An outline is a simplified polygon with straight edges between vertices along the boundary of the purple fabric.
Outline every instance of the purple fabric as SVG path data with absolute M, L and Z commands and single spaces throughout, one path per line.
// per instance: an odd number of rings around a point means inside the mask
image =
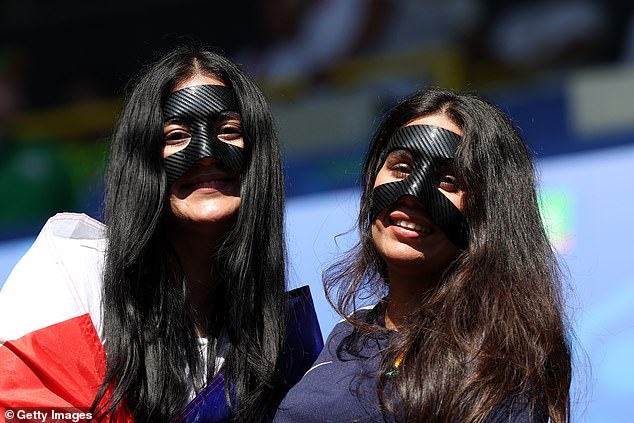
M 305 286 L 293 290 L 288 293 L 288 314 L 286 344 L 284 392 L 294 385 L 302 376 L 314 361 L 323 347 L 323 340 L 314 307 L 309 287 Z M 228 422 L 230 417 L 224 394 L 225 378 L 221 371 L 172 421 L 172 423 L 213 423 Z

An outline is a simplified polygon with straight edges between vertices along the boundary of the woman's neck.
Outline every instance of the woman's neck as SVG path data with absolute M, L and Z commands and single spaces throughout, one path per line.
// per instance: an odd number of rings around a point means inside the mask
M 181 231 L 177 234 L 171 233 L 171 241 L 182 267 L 187 298 L 185 299 L 193 311 L 199 336 L 206 336 L 206 319 L 211 302 L 211 293 L 214 287 L 213 265 L 216 246 L 216 241 L 205 238 L 197 234 L 189 236 Z
M 413 276 L 392 271 L 388 272 L 389 292 L 386 301 L 385 324 L 388 329 L 398 330 L 405 324 L 408 317 L 419 305 L 425 293 L 438 284 L 439 276 L 419 275 Z

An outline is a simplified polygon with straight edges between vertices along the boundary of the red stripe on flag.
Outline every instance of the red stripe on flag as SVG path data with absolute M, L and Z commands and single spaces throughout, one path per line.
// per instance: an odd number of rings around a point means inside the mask
M 16 340 L 4 342 L 0 349 L 0 407 L 73 407 L 86 409 L 91 406 L 105 374 L 105 352 L 89 315 L 85 314 L 32 332 Z M 125 418 L 117 421 L 129 420 Z

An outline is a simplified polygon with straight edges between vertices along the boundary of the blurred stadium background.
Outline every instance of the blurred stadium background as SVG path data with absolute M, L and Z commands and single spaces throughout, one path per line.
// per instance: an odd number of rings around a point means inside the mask
M 100 218 L 102 179 L 110 131 L 120 109 L 126 83 L 145 63 L 175 46 L 191 42 L 217 47 L 255 77 L 271 102 L 284 150 L 288 203 L 287 233 L 289 244 L 291 287 L 310 283 L 325 337 L 338 319 L 325 302 L 320 276 L 322 269 L 355 242 L 356 184 L 367 142 L 382 113 L 408 92 L 427 86 L 479 91 L 510 113 L 538 159 L 543 217 L 568 273 L 568 305 L 577 337 L 574 422 L 631 422 L 631 404 L 634 397 L 634 273 L 632 265 L 634 154 L 634 3 L 623 0 L 536 1 L 466 0 L 236 0 L 228 2 L 116 0 L 101 4 L 74 1 L 4 0 L 0 3 L 0 220 L 0 288 L 47 218 L 58 211 L 77 211 Z

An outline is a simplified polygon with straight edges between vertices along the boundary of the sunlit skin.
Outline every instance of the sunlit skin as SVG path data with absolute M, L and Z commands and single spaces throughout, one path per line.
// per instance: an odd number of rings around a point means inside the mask
M 426 214 L 424 205 L 414 196 L 404 196 L 395 203 L 382 210 L 377 216 L 372 227 L 372 235 L 377 251 L 386 264 L 389 289 L 386 317 L 386 327 L 397 330 L 404 318 L 413 308 L 425 292 L 437 284 L 441 274 L 458 252 L 458 248 L 449 240 L 442 230 L 435 225 Z M 413 159 L 410 153 L 405 150 L 394 150 L 386 159 L 376 178 L 374 186 L 405 179 L 413 169 Z M 451 167 L 447 165 L 438 167 L 435 177 L 437 189 L 462 211 L 464 192 L 458 187 Z M 462 130 L 444 115 L 436 114 L 417 117 L 403 125 L 432 125 L 444 128 L 462 136 Z M 418 225 L 414 228 L 407 228 L 413 224 Z
M 203 315 L 209 306 L 209 294 L 212 283 L 212 255 L 221 239 L 235 222 L 240 204 L 240 174 L 230 169 L 215 158 L 205 158 L 200 160 L 180 178 L 170 185 L 166 213 L 169 218 L 170 239 L 177 253 L 185 272 L 190 304 Z M 188 126 L 180 122 L 165 122 L 164 131 L 165 144 L 162 150 L 163 159 L 185 148 L 191 139 Z M 221 115 L 215 124 L 219 140 L 244 148 L 240 116 L 233 111 Z M 214 76 L 204 75 L 196 75 L 175 85 L 171 92 L 198 85 L 225 85 L 222 81 Z M 198 328 L 199 334 L 204 335 L 206 329 L 199 323 Z

